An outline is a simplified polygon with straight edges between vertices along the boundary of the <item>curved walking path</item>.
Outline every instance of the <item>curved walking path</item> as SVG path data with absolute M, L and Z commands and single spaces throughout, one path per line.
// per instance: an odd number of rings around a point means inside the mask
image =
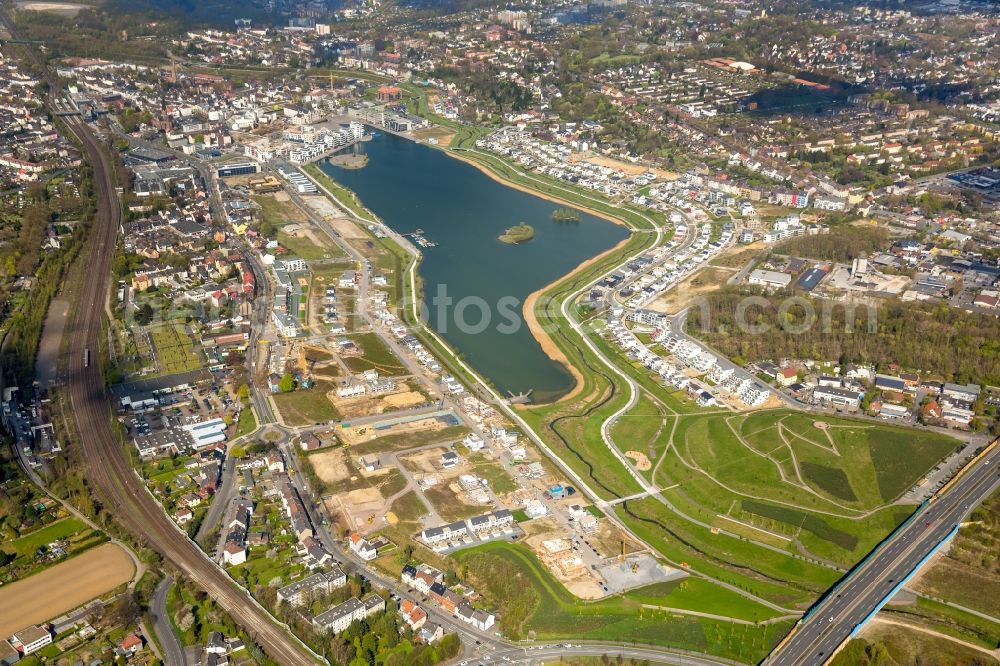
M 869 626 L 872 626 L 881 624 L 901 627 L 947 641 L 990 656 L 996 659 L 1000 659 L 1000 649 L 990 649 L 976 644 L 927 627 L 887 617 L 883 614 L 879 614 L 872 619 Z
M 775 617 L 760 621 L 752 621 L 691 610 L 650 604 L 642 604 L 641 608 L 652 610 L 658 610 L 680 615 L 685 615 L 743 625 L 753 626 L 775 624 L 791 620 L 797 620 L 801 617 L 801 613 L 795 614 L 788 614 Z

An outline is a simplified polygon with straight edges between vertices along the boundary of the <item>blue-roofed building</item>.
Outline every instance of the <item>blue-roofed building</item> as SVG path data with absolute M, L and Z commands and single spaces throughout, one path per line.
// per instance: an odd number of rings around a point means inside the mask
M 875 379 L 875 384 L 876 388 L 884 390 L 900 392 L 904 392 L 906 387 L 904 380 L 898 377 L 878 374 Z
M 219 442 L 225 441 L 226 437 L 225 433 L 226 425 L 221 418 L 210 419 L 210 420 L 183 426 L 183 428 L 191 435 L 194 449 L 200 449 Z
M 807 291 L 812 291 L 823 279 L 827 275 L 826 271 L 819 268 L 813 267 L 802 274 L 798 279 L 795 285 L 795 288 Z

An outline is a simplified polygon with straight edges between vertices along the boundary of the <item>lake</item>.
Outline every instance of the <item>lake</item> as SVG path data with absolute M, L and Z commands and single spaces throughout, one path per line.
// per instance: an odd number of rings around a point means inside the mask
M 470 165 L 446 155 L 443 151 L 389 134 L 384 133 L 361 145 L 370 160 L 362 169 L 345 169 L 323 161 L 319 168 L 358 195 L 363 203 L 395 231 L 406 234 L 422 228 L 424 236 L 438 247 L 422 248 L 423 260 L 418 269 L 423 281 L 428 323 L 499 389 L 516 393 L 532 389 L 535 401 L 551 400 L 573 387 L 569 373 L 545 354 L 525 324 L 520 326 L 522 305 L 527 296 L 572 271 L 578 264 L 611 248 L 628 236 L 628 229 L 583 212 L 579 223 L 555 222 L 550 218 L 559 205 L 501 184 Z M 506 229 L 522 222 L 534 226 L 535 238 L 519 245 L 505 244 L 497 239 Z

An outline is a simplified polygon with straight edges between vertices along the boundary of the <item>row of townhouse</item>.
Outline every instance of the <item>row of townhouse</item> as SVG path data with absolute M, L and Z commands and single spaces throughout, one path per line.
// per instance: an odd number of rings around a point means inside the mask
M 502 533 L 512 533 L 515 523 L 510 510 L 502 509 L 490 513 L 436 527 L 425 528 L 421 533 L 420 538 L 422 542 L 436 551 L 442 551 L 459 545 L 471 543 L 476 539 L 485 540 Z
M 445 586 L 443 573 L 425 564 L 405 565 L 400 576 L 402 582 L 415 589 L 422 594 L 427 595 L 447 612 L 451 613 L 463 621 L 483 631 L 489 630 L 495 622 L 495 617 L 492 613 L 479 609 L 475 609 L 466 598 Z

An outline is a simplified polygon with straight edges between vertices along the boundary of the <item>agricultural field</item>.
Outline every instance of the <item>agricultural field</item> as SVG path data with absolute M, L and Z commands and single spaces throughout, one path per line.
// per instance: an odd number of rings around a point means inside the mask
M 159 374 L 171 374 L 192 371 L 202 367 L 203 361 L 193 344 L 192 338 L 183 325 L 175 324 L 165 324 L 150 328 L 149 333 L 152 343 Z
M 746 598 L 706 581 L 692 578 L 653 585 L 595 602 L 584 602 L 575 597 L 549 573 L 526 547 L 496 542 L 464 550 L 452 556 L 459 560 L 470 581 L 499 612 L 501 630 L 510 638 L 533 637 L 540 640 L 571 638 L 643 642 L 710 653 L 750 663 L 758 662 L 790 627 L 791 621 L 774 619 L 778 614 Z M 736 619 L 730 622 L 686 616 L 675 611 L 693 608 L 705 612 L 723 614 Z
M 27 578 L 0 587 L 0 635 L 6 636 L 29 624 L 42 623 L 115 589 L 131 580 L 134 573 L 134 566 L 130 557 L 122 548 L 114 544 L 106 543 Z

